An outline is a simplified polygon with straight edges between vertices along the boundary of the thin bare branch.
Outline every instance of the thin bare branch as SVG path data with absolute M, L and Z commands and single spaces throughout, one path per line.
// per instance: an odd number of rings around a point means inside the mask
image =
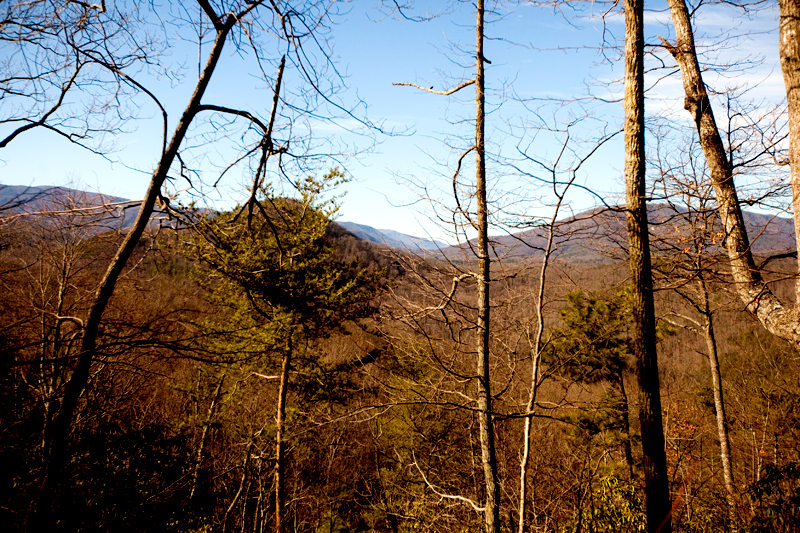
M 462 89 L 468 86 L 475 84 L 476 80 L 472 79 L 467 81 L 463 82 L 455 87 L 448 90 L 442 91 L 436 91 L 433 87 L 427 88 L 416 84 L 403 82 L 395 82 L 391 85 L 400 86 L 409 86 L 414 87 L 427 92 L 439 95 L 445 95 L 445 96 L 453 94 Z

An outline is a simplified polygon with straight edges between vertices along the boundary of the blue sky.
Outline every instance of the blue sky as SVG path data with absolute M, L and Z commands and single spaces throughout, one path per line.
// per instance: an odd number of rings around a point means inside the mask
M 419 198 L 426 195 L 442 208 L 450 206 L 451 175 L 461 151 L 470 144 L 474 92 L 469 87 L 453 97 L 436 96 L 408 87 L 393 86 L 392 82 L 410 82 L 442 90 L 472 77 L 470 52 L 474 45 L 474 13 L 471 3 L 452 2 L 449 11 L 428 22 L 412 22 L 385 15 L 372 1 L 358 0 L 344 5 L 331 34 L 339 71 L 345 74 L 348 88 L 340 97 L 343 102 L 365 101 L 367 117 L 396 135 L 358 136 L 328 123 L 312 123 L 313 127 L 336 143 L 367 150 L 357 156 L 340 158 L 351 176 L 340 212 L 341 219 L 414 234 L 449 239 L 446 229 L 431 222 L 431 202 Z M 619 127 L 622 104 L 594 101 L 589 95 L 611 100 L 619 96 L 622 67 L 616 49 L 599 47 L 622 39 L 622 16 L 608 16 L 605 27 L 599 17 L 603 7 L 589 3 L 559 13 L 523 2 L 496 4 L 496 13 L 488 15 L 486 57 L 493 62 L 487 68 L 489 147 L 499 160 L 489 164 L 495 198 L 512 215 L 547 217 L 551 200 L 538 184 L 500 162 L 518 159 L 520 145 L 529 147 L 531 155 L 548 161 L 557 154 L 562 136 L 539 131 L 533 140 L 535 118 L 557 128 L 578 117 L 587 116 L 571 132 L 578 157 L 590 151 L 594 139 Z M 103 158 L 78 149 L 52 133 L 42 131 L 24 135 L 0 153 L 0 184 L 69 185 L 130 198 L 143 196 L 160 142 L 157 111 L 144 100 L 135 100 L 142 117 L 128 133 L 115 137 L 116 151 Z M 777 65 L 777 15 L 773 8 L 747 18 L 725 6 L 709 6 L 697 18 L 700 45 L 720 33 L 749 34 L 712 53 L 715 62 L 750 56 L 763 59 L 752 70 L 729 78 L 709 75 L 707 82 L 720 91 L 730 85 L 761 83 L 750 96 L 780 102 L 783 85 Z M 208 91 L 205 102 L 235 104 L 247 109 L 263 108 L 270 92 L 253 81 L 248 60 L 235 55 L 230 47 L 224 67 Z M 622 147 L 618 138 L 610 141 L 583 166 L 578 181 L 614 203 L 621 191 Z M 660 80 L 648 97 L 648 111 L 684 120 L 679 77 Z M 172 114 L 177 116 L 193 87 L 193 78 L 184 72 L 186 82 L 169 85 L 165 79 L 150 78 L 147 82 L 161 91 Z M 218 190 L 204 187 L 210 201 L 224 206 L 242 198 L 246 175 L 224 182 Z M 648 42 L 658 43 L 657 35 L 670 38 L 669 14 L 653 2 L 647 16 Z M 172 60 L 190 72 L 198 51 L 194 44 L 174 45 Z M 575 212 L 593 205 L 594 198 L 577 190 L 570 198 Z M 439 11 L 447 2 L 417 2 L 417 13 Z M 527 162 L 520 168 L 541 176 L 541 169 Z M 659 70 L 647 76 L 651 84 L 665 72 Z M 212 153 L 226 150 L 211 146 Z

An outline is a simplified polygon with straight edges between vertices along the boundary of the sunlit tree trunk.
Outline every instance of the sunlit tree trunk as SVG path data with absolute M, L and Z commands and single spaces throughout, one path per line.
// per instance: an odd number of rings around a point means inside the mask
M 490 306 L 489 299 L 490 277 L 490 259 L 488 245 L 488 217 L 484 133 L 485 103 L 484 59 L 483 52 L 484 30 L 484 9 L 483 0 L 477 0 L 476 43 L 476 123 L 475 140 L 476 162 L 476 190 L 478 230 L 478 258 L 479 266 L 477 283 L 478 287 L 478 340 L 477 353 L 478 395 L 478 410 L 480 441 L 485 484 L 485 528 L 487 533 L 495 533 L 499 531 L 498 480 L 497 471 L 494 428 L 492 416 L 492 397 L 489 361 L 490 345 Z
M 729 426 L 726 413 L 716 337 L 714 328 L 713 313 L 710 303 L 708 288 L 701 269 L 699 256 L 696 265 L 698 273 L 697 287 L 701 301 L 697 306 L 702 315 L 703 323 L 697 323 L 698 329 L 706 342 L 707 355 L 712 379 L 712 386 L 720 449 L 720 458 L 723 469 L 723 477 L 729 508 L 730 527 L 735 527 L 735 491 L 729 434 Z
M 533 418 L 533 412 L 536 402 L 539 385 L 542 354 L 542 342 L 544 331 L 544 317 L 543 313 L 545 284 L 547 279 L 547 271 L 554 241 L 554 227 L 563 195 L 559 200 L 550 223 L 547 243 L 542 260 L 536 304 L 536 311 L 537 319 L 536 330 L 531 349 L 532 353 L 531 383 L 524 422 L 523 433 L 523 449 L 520 467 L 519 499 L 517 533 L 524 533 L 529 528 L 526 519 L 526 511 L 530 498 L 527 490 L 529 465 L 531 452 L 531 438 Z
M 800 0 L 780 0 L 779 56 L 785 85 L 787 101 L 789 133 L 789 153 L 792 193 L 792 206 L 795 219 L 795 235 L 797 248 L 800 252 L 800 226 L 797 222 L 800 217 Z M 796 281 L 796 301 L 800 303 L 800 276 Z M 800 271 L 800 253 L 798 253 L 798 271 Z
M 288 386 L 288 381 L 292 352 L 292 340 L 290 335 L 282 362 L 276 414 L 276 446 L 275 469 L 275 533 L 283 533 L 284 529 L 285 485 L 284 473 L 285 469 L 284 432 L 285 427 L 286 401 Z
M 645 170 L 643 66 L 643 0 L 626 0 L 624 5 L 626 29 L 625 46 L 624 130 L 627 219 L 632 292 L 631 301 L 633 320 L 633 336 L 632 343 L 636 366 L 639 389 L 639 415 L 642 439 L 644 486 L 648 532 L 671 533 L 670 498 L 667 474 L 662 421 L 656 342 L 655 324 L 647 214 L 645 196 Z
M 684 0 L 669 0 L 676 36 L 676 44 L 665 43 L 681 70 L 685 95 L 685 107 L 693 118 L 708 167 L 725 233 L 725 244 L 736 289 L 747 310 L 757 318 L 766 329 L 776 336 L 796 344 L 800 343 L 800 307 L 785 305 L 772 293 L 756 269 L 733 178 L 733 170 L 717 127 L 710 101 L 700 70 L 689 13 Z M 789 94 L 796 91 L 797 41 L 800 37 L 794 29 L 798 23 L 791 15 L 797 7 L 797 2 L 781 2 L 781 61 Z M 797 108 L 796 102 L 790 108 L 790 132 L 800 129 L 797 124 L 799 118 L 792 113 Z M 792 143 L 798 142 L 798 135 L 790 133 Z M 795 228 L 800 213 L 795 209 Z M 796 186 L 793 193 L 795 203 L 798 195 Z

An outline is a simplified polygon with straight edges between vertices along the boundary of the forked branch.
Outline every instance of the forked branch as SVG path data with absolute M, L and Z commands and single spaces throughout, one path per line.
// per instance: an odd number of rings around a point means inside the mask
M 449 305 L 453 298 L 458 287 L 459 283 L 470 277 L 475 277 L 474 273 L 465 273 L 453 278 L 453 284 L 450 291 L 442 300 L 439 305 L 426 307 L 417 312 L 412 315 L 416 318 L 423 316 L 427 314 L 445 309 Z
M 475 84 L 476 80 L 475 79 L 471 79 L 460 84 L 448 90 L 442 91 L 436 91 L 433 87 L 427 88 L 416 84 L 404 82 L 394 82 L 393 85 L 398 86 L 409 86 L 414 87 L 427 92 L 439 95 L 443 95 L 447 96 L 453 94 L 466 87 Z
M 417 469 L 422 477 L 426 485 L 433 493 L 442 498 L 460 501 L 469 504 L 476 512 L 481 513 L 485 512 L 485 508 L 480 506 L 473 500 L 464 496 L 448 494 L 440 492 L 433 484 L 431 484 L 418 464 L 416 459 L 414 456 L 414 465 Z

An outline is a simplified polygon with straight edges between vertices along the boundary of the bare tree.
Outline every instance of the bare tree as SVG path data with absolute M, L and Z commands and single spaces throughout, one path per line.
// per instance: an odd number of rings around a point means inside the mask
M 500 526 L 500 509 L 493 406 L 492 382 L 490 369 L 491 331 L 490 317 L 491 313 L 490 290 L 492 260 L 489 248 L 489 209 L 487 199 L 486 157 L 485 138 L 485 77 L 484 68 L 487 61 L 484 55 L 484 0 L 478 0 L 476 4 L 475 57 L 475 77 L 445 91 L 437 91 L 409 83 L 401 83 L 397 85 L 410 85 L 436 94 L 451 95 L 473 84 L 475 88 L 475 124 L 474 143 L 459 159 L 459 171 L 461 160 L 471 151 L 475 151 L 475 174 L 474 197 L 476 208 L 474 221 L 460 206 L 460 213 L 466 216 L 472 229 L 477 233 L 477 243 L 474 251 L 478 262 L 478 271 L 467 275 L 474 278 L 477 286 L 476 305 L 477 321 L 475 339 L 477 395 L 476 399 L 481 459 L 484 482 L 484 504 L 479 507 L 484 516 L 485 530 L 489 533 L 498 533 Z M 458 169 L 453 179 L 455 184 L 458 176 Z M 459 283 L 455 282 L 454 293 Z
M 664 444 L 656 339 L 656 331 L 646 198 L 644 95 L 644 30 L 643 0 L 626 0 L 624 5 L 626 34 L 625 43 L 624 133 L 625 147 L 626 210 L 628 231 L 628 248 L 631 276 L 631 307 L 634 325 L 632 342 L 639 388 L 639 420 L 641 426 L 645 501 L 648 532 L 671 532 L 670 499 Z
M 484 0 L 478 0 L 476 6 L 476 74 L 475 81 L 476 93 L 475 138 L 477 215 L 478 249 L 479 270 L 476 281 L 478 285 L 477 311 L 478 315 L 478 343 L 477 355 L 478 401 L 482 462 L 486 487 L 485 522 L 486 533 L 496 533 L 500 529 L 499 516 L 499 493 L 492 403 L 491 380 L 489 360 L 490 346 L 490 307 L 489 294 L 491 275 L 490 271 L 491 259 L 489 254 L 488 215 L 486 174 L 485 125 L 485 88 L 484 71 L 485 59 L 483 54 L 484 38 Z
M 74 370 L 67 380 L 62 400 L 46 435 L 46 470 L 37 516 L 39 527 L 58 519 L 53 513 L 54 500 L 66 481 L 63 473 L 70 458 L 69 435 L 74 418 L 97 356 L 98 339 L 105 310 L 128 261 L 150 221 L 158 203 L 164 208 L 170 203 L 162 188 L 175 174 L 190 180 L 198 173 L 187 167 L 188 135 L 200 116 L 229 117 L 229 123 L 244 122 L 252 140 L 222 173 L 244 162 L 253 166 L 252 198 L 267 178 L 268 166 L 274 158 L 277 175 L 287 172 L 286 159 L 304 160 L 306 144 L 288 127 L 279 141 L 275 134 L 276 128 L 287 127 L 281 120 L 281 83 L 285 64 L 289 61 L 310 88 L 303 95 L 307 105 L 290 105 L 285 108 L 301 113 L 318 101 L 344 114 L 352 114 L 336 102 L 321 86 L 320 79 L 325 74 L 310 62 L 313 55 L 302 50 L 306 40 L 319 48 L 324 67 L 329 61 L 323 39 L 316 34 L 324 30 L 331 14 L 326 4 L 312 2 L 298 5 L 260 1 L 230 1 L 221 6 L 198 0 L 196 7 L 213 37 L 193 91 L 178 120 L 172 123 L 166 107 L 137 75 L 142 65 L 158 63 L 158 57 L 150 54 L 153 41 L 145 29 L 137 35 L 135 22 L 144 26 L 154 22 L 157 29 L 162 13 L 139 14 L 138 6 L 106 2 L 96 5 L 79 2 L 37 2 L 21 5 L 3 23 L 4 35 L 30 34 L 13 42 L 40 59 L 36 72 L 23 73 L 24 84 L 31 84 L 29 103 L 8 116 L 6 123 L 16 128 L 5 137 L 5 144 L 33 127 L 54 128 L 75 142 L 98 130 L 89 126 L 77 134 L 69 118 L 55 119 L 66 93 L 78 87 L 72 80 L 90 64 L 103 83 L 89 86 L 102 88 L 110 84 L 111 90 L 103 95 L 111 101 L 119 97 L 120 87 L 148 98 L 161 113 L 163 138 L 148 188 L 135 220 L 98 282 L 88 312 L 81 322 L 80 341 L 76 350 Z M 240 46 L 257 61 L 265 80 L 273 89 L 272 106 L 268 116 L 262 119 L 252 112 L 205 102 L 204 95 L 224 56 L 223 52 L 230 45 Z M 54 40 L 63 52 L 58 64 L 50 65 L 44 60 Z M 278 52 L 259 42 L 258 34 L 274 36 Z M 62 80 L 56 93 L 37 89 L 52 79 Z M 15 96 L 18 89 L 4 84 L 6 97 Z M 277 54 L 274 73 L 268 65 Z M 179 15 L 176 24 L 185 24 L 188 20 Z M 122 40 L 113 47 L 116 31 Z M 290 138 L 296 148 L 291 152 L 287 144 Z M 32 30 L 26 26 L 26 20 L 33 20 Z M 221 127 L 221 134 L 229 134 L 229 128 Z M 77 33 L 62 30 L 75 26 Z M 184 6 L 171 6 L 183 13 Z
M 554 161 L 548 162 L 538 155 L 529 153 L 527 149 L 519 148 L 522 159 L 519 164 L 513 164 L 515 171 L 528 178 L 538 182 L 553 195 L 549 220 L 532 224 L 536 232 L 544 236 L 544 247 L 538 250 L 542 254 L 539 260 L 536 291 L 533 304 L 534 322 L 531 327 L 526 328 L 525 335 L 531 351 L 531 369 L 527 401 L 521 416 L 523 420 L 522 453 L 520 463 L 518 521 L 517 525 L 518 533 L 524 533 L 529 527 L 526 509 L 532 506 L 536 515 L 534 502 L 528 491 L 528 477 L 532 448 L 532 424 L 535 416 L 539 391 L 547 375 L 542 373 L 542 356 L 549 342 L 545 337 L 545 322 L 546 290 L 550 266 L 559 245 L 570 238 L 569 220 L 561 220 L 562 215 L 569 205 L 567 196 L 582 169 L 596 152 L 619 132 L 607 133 L 591 144 L 584 154 L 574 153 L 572 130 L 580 125 L 584 120 L 575 119 L 562 128 L 556 129 L 547 127 L 543 128 L 560 138 L 561 144 Z M 523 239 L 518 246 L 530 246 Z M 523 169 L 522 164 L 531 165 L 529 170 Z M 530 229 L 529 222 L 525 228 Z
M 154 61 L 161 50 L 149 49 L 127 39 L 125 24 L 134 24 L 135 11 L 122 15 L 112 3 L 109 11 L 105 3 L 94 5 L 82 2 L 49 2 L 36 0 L 22 3 L 12 2 L 4 3 L 0 23 L 0 42 L 4 43 L 4 77 L 0 82 L 0 100 L 4 103 L 0 121 L 0 148 L 4 148 L 21 135 L 38 128 L 46 129 L 80 145 L 101 133 L 114 131 L 121 126 L 111 110 L 115 105 L 114 100 L 125 92 L 125 83 L 100 65 L 105 62 L 120 67 L 142 61 L 146 56 Z M 74 96 L 93 92 L 96 96 L 80 110 L 73 100 Z M 101 86 L 105 91 L 94 91 Z
M 676 43 L 663 42 L 680 67 L 685 95 L 685 107 L 693 119 L 709 170 L 709 177 L 713 185 L 721 221 L 724 229 L 724 243 L 731 265 L 731 273 L 739 295 L 746 309 L 761 322 L 768 331 L 781 338 L 794 343 L 800 342 L 800 306 L 782 303 L 764 281 L 755 263 L 749 237 L 745 226 L 737 188 L 734 182 L 734 168 L 723 142 L 703 78 L 696 50 L 690 12 L 684 0 L 671 0 L 669 4 L 675 29 Z M 781 1 L 780 55 L 789 102 L 789 163 L 792 167 L 793 203 L 797 202 L 799 185 L 796 179 L 798 152 L 797 130 L 800 117 L 797 113 L 797 74 L 793 66 L 800 58 L 799 34 L 795 31 L 800 4 L 793 0 Z M 795 227 L 798 228 L 798 208 L 794 205 Z
M 658 260 L 654 268 L 662 281 L 662 285 L 678 294 L 692 310 L 688 313 L 673 309 L 666 318 L 671 323 L 699 335 L 705 343 L 705 350 L 696 350 L 708 359 L 710 371 L 724 485 L 729 506 L 729 517 L 731 528 L 735 523 L 735 490 L 729 431 L 719 359 L 719 344 L 714 324 L 716 306 L 712 305 L 712 284 L 722 276 L 718 269 L 723 267 L 716 256 L 719 225 L 712 189 L 707 180 L 707 169 L 697 151 L 696 142 L 688 142 L 688 150 L 676 154 L 673 146 L 659 148 L 657 156 L 658 176 L 655 181 L 655 193 L 666 205 L 659 209 L 659 224 L 666 230 L 655 234 L 653 246 L 658 254 Z

